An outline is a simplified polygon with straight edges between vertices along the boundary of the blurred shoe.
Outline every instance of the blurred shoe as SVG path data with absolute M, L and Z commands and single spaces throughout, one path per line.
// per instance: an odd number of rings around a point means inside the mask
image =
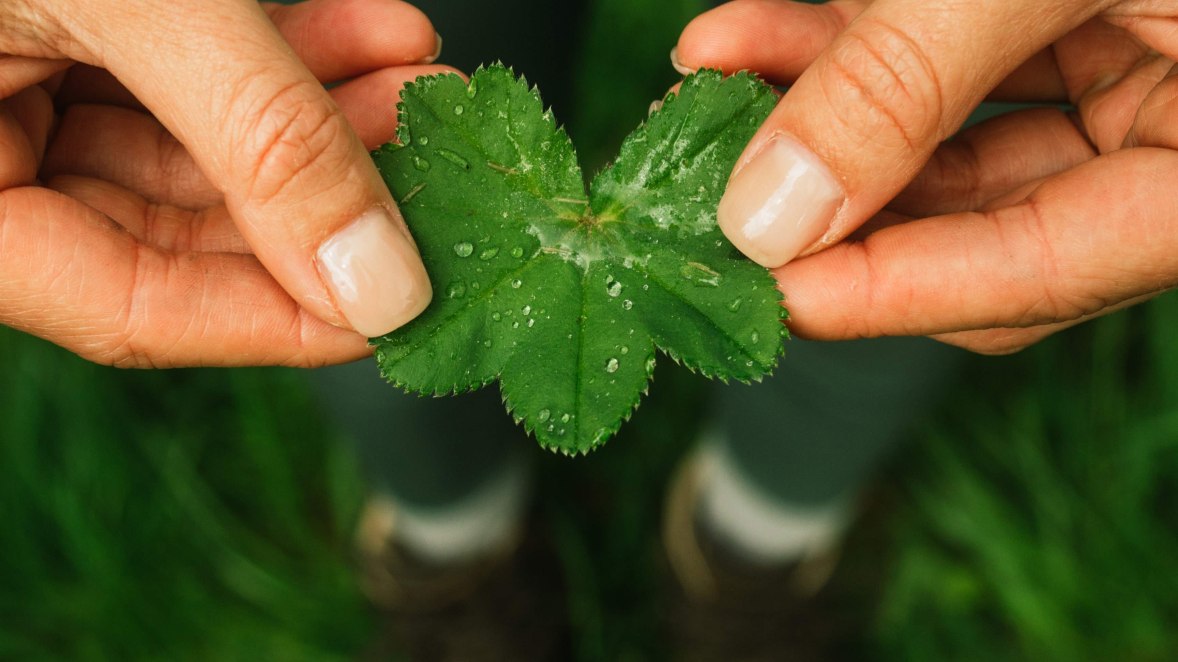
M 676 585 L 670 592 L 665 618 L 674 660 L 742 662 L 778 660 L 802 661 L 834 659 L 831 644 L 839 629 L 836 616 L 824 609 L 819 596 L 838 564 L 840 547 L 835 541 L 788 560 L 776 562 L 753 560 L 713 533 L 701 516 L 704 484 L 708 473 L 708 457 L 697 449 L 680 466 L 669 487 L 663 520 L 663 544 Z
M 465 555 L 457 560 L 433 557 L 413 549 L 398 532 L 405 513 L 393 500 L 384 496 L 374 496 L 366 503 L 357 531 L 357 547 L 360 557 L 362 588 L 371 602 L 379 608 L 404 612 L 433 612 L 464 600 L 475 593 L 488 575 L 507 562 L 518 548 L 522 534 L 521 522 L 514 522 L 496 543 L 474 554 Z
M 380 635 L 363 659 L 470 662 L 567 660 L 567 627 L 562 570 L 546 536 L 534 526 L 527 526 L 526 490 L 482 490 L 463 506 L 449 509 L 444 516 L 416 511 L 385 497 L 373 497 L 366 506 L 357 531 L 363 590 L 385 619 Z

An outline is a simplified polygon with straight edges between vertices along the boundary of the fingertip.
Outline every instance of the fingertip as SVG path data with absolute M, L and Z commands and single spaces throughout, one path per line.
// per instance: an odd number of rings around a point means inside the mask
M 752 157 L 738 167 L 730 180 L 717 210 L 718 225 L 733 245 L 755 262 L 769 268 L 781 266 L 801 254 L 828 233 L 836 213 L 846 199 L 842 185 L 821 160 L 797 140 L 782 134 L 774 134 L 765 143 L 755 147 Z
M 317 267 L 339 311 L 352 329 L 368 337 L 378 337 L 402 326 L 424 311 L 432 297 L 432 288 L 416 248 L 399 218 L 394 218 L 388 209 L 377 207 L 369 210 L 324 241 L 316 252 Z

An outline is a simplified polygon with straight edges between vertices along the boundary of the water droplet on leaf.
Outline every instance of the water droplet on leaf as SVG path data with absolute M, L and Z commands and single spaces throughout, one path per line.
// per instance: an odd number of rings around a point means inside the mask
M 457 153 L 449 149 L 441 148 L 436 151 L 437 155 L 464 170 L 469 170 L 470 164 L 468 161 Z
M 631 300 L 627 299 L 628 300 L 623 300 L 622 305 L 622 306 L 624 310 L 628 310 L 632 309 L 633 305 L 633 303 Z
M 623 288 L 622 284 L 611 275 L 608 275 L 606 282 L 606 288 L 607 294 L 611 297 L 615 297 L 619 296 Z
M 522 285 L 522 281 L 519 279 L 514 279 L 510 282 L 510 286 L 514 289 L 519 289 Z
M 696 262 L 688 262 L 680 267 L 680 275 L 687 280 L 698 286 L 717 287 L 719 284 L 720 274 L 709 267 L 703 264 Z
M 469 257 L 473 252 L 474 247 L 472 243 L 463 241 L 454 244 L 453 249 L 456 255 L 460 257 Z
M 460 298 L 464 296 L 466 292 L 466 286 L 460 279 L 452 282 L 447 286 L 446 293 L 448 298 L 453 299 Z
M 454 105 L 453 111 L 455 115 L 461 115 L 464 113 L 465 109 L 462 104 Z
M 479 259 L 484 261 L 488 261 L 494 258 L 499 252 L 499 247 L 489 247 L 480 252 Z
M 540 423 L 544 422 L 548 420 L 551 416 L 551 412 L 547 409 L 541 409 L 537 414 L 537 418 Z
M 419 156 L 413 156 L 413 162 L 414 166 L 417 170 L 425 172 L 429 170 L 431 166 L 429 161 Z
M 607 362 L 605 367 L 606 373 L 613 373 L 617 371 L 619 367 L 619 361 L 615 358 L 610 358 Z

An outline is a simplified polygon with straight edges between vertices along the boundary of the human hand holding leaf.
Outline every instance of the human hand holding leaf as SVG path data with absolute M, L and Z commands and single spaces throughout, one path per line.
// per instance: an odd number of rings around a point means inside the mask
M 473 390 L 499 378 L 506 407 L 543 446 L 566 453 L 587 452 L 605 441 L 634 410 L 653 373 L 656 346 L 677 361 L 711 378 L 757 380 L 774 368 L 786 334 L 781 297 L 769 272 L 739 255 L 716 228 L 715 209 L 735 159 L 776 102 L 771 89 L 748 74 L 723 79 L 713 71 L 688 77 L 677 94 L 626 140 L 616 162 L 596 177 L 587 195 L 571 141 L 543 109 L 538 94 L 501 65 L 476 71 L 468 84 L 455 75 L 419 79 L 402 93 L 399 142 L 379 149 L 373 156 L 416 238 L 436 293 L 435 301 L 416 321 L 373 342 L 384 377 L 406 390 L 439 395 Z

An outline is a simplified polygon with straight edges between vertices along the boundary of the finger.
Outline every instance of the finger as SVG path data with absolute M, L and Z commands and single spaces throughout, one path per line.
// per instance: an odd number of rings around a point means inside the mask
M 121 83 L 109 72 L 101 68 L 85 64 L 78 64 L 70 68 L 53 98 L 57 111 L 64 114 L 71 105 L 82 104 L 92 104 L 113 106 L 146 112 L 143 104 Z
M 200 170 L 187 150 L 155 119 L 139 111 L 104 105 L 80 104 L 69 107 L 63 116 L 51 151 L 42 172 L 45 179 L 63 175 L 74 175 L 107 180 L 135 193 L 153 203 L 196 211 L 220 205 L 222 197 Z M 439 66 L 413 66 L 379 70 L 331 89 L 331 95 L 368 150 L 389 141 L 395 132 L 397 116 L 396 104 L 404 84 L 422 75 L 432 75 L 453 70 Z
M 969 128 L 938 147 L 924 167 L 907 187 L 888 205 L 888 209 L 916 217 L 979 209 L 987 202 L 1025 183 L 1064 171 L 1094 157 L 1095 151 L 1070 117 L 1057 109 L 1036 108 L 1001 115 Z
M 966 331 L 935 335 L 936 340 L 974 352 L 989 355 L 1002 355 L 1015 353 L 1039 342 L 1054 334 L 1088 321 L 1144 302 L 1154 298 L 1155 294 L 1149 294 L 1144 296 L 1135 297 L 1108 307 L 1094 314 L 1088 315 L 1069 321 L 1023 328 L 1001 328 Z
M 941 141 L 953 133 L 988 92 L 1023 62 L 1085 18 L 1086 4 L 1077 0 L 1047 5 L 1033 0 L 1019 0 L 999 4 L 962 2 L 914 5 L 912 0 L 880 0 L 865 10 L 798 79 L 750 143 L 735 170 L 718 210 L 719 224 L 736 247 L 762 265 L 777 266 L 841 239 L 877 212 L 914 177 Z
M 169 253 L 141 244 L 95 211 L 67 197 L 45 189 L 26 187 L 0 192 L 0 278 L 0 323 L 41 336 L 93 361 L 125 367 L 275 364 L 313 366 L 352 360 L 366 354 L 364 337 L 326 324 L 302 310 L 251 256 L 203 253 Z
M 389 67 L 413 64 L 429 64 L 436 60 L 441 50 L 441 40 L 426 15 L 408 3 L 392 0 L 309 0 L 291 5 L 263 2 L 263 7 L 294 52 L 320 81 L 333 82 Z
M 0 104 L 0 190 L 9 187 L 27 185 L 34 182 L 36 175 L 36 163 L 34 151 L 23 126 L 4 106 Z
M 142 243 L 170 252 L 217 252 L 250 253 L 250 248 L 238 231 L 226 209 L 219 205 L 195 211 L 149 201 L 131 190 L 105 180 L 69 175 L 54 177 L 45 186 L 73 198 L 100 212 L 120 225 Z
M 742 70 L 753 70 L 774 84 L 789 84 L 798 78 L 830 44 L 870 3 L 851 0 L 842 0 L 816 5 L 780 0 L 735 0 L 698 16 L 685 28 L 672 55 L 672 65 L 684 75 L 705 67 L 732 73 Z M 1052 50 L 1044 49 L 1034 54 L 997 85 L 987 98 L 1005 101 L 1064 101 L 1067 96 Z
M 331 91 L 331 95 L 366 148 L 371 150 L 392 140 L 397 126 L 397 112 L 396 107 L 405 84 L 413 81 L 420 76 L 429 76 L 444 73 L 459 73 L 448 67 L 432 65 L 428 66 L 408 66 L 383 69 L 369 73 L 335 87 Z
M 187 150 L 155 119 L 141 112 L 114 106 L 83 104 L 70 107 L 62 117 L 42 170 L 45 180 L 60 175 L 77 175 L 106 180 L 132 191 L 153 202 L 194 210 L 204 209 L 222 203 L 222 195 L 203 174 Z
M 257 257 L 293 297 L 316 316 L 370 336 L 382 335 L 412 319 L 429 303 L 430 284 L 407 229 L 365 148 L 317 80 L 296 59 L 259 6 L 230 0 L 208 0 L 192 6 L 153 0 L 115 26 L 89 3 L 68 1 L 78 58 L 103 66 L 120 78 L 186 148 L 215 187 L 223 193 L 229 210 Z
M 333 82 L 394 66 L 433 62 L 440 52 L 440 39 L 426 16 L 405 2 L 362 0 L 331 1 L 311 0 L 293 5 L 262 3 L 265 10 L 293 51 L 322 83 Z M 56 98 L 60 110 L 77 103 L 113 105 L 143 111 L 143 106 L 125 86 L 106 70 L 88 65 L 78 65 L 72 68 Z
M 1178 166 L 1178 155 L 1165 149 L 1139 148 L 1107 154 L 1047 180 L 1020 203 L 990 212 L 949 214 L 879 230 L 862 243 L 837 246 L 775 270 L 791 313 L 791 329 L 802 337 L 830 339 L 886 335 L 926 335 L 999 327 L 1026 327 L 1077 320 L 1121 302 L 1170 288 L 1178 281 L 1178 255 L 1170 241 L 1178 229 L 1178 213 L 1165 183 Z
M 69 60 L 25 57 L 12 55 L 0 55 L 0 99 L 8 97 L 23 89 L 41 82 L 57 73 L 66 69 L 72 64 Z
M 52 102 L 47 92 L 41 87 L 34 85 L 19 92 L 0 103 L 20 126 L 27 141 L 34 169 L 39 168 L 45 155 L 49 135 L 54 123 L 54 114 Z
M 1022 328 L 1001 328 L 954 332 L 932 336 L 935 340 L 979 354 L 994 356 L 1007 355 L 1019 352 L 1059 332 L 1080 324 L 1083 320 L 1078 319 L 1073 321 Z
M 1129 131 L 1124 141 L 1124 146 L 1151 146 L 1178 149 L 1178 122 L 1174 122 L 1178 114 L 1178 64 L 1169 69 L 1165 78 L 1153 87 L 1138 108 Z
M 839 0 L 817 5 L 777 0 L 734 0 L 695 17 L 684 29 L 672 54 L 672 65 L 685 75 L 703 67 L 714 68 L 729 73 L 746 69 L 758 72 L 773 83 L 786 84 L 796 79 L 869 3 L 864 2 Z

